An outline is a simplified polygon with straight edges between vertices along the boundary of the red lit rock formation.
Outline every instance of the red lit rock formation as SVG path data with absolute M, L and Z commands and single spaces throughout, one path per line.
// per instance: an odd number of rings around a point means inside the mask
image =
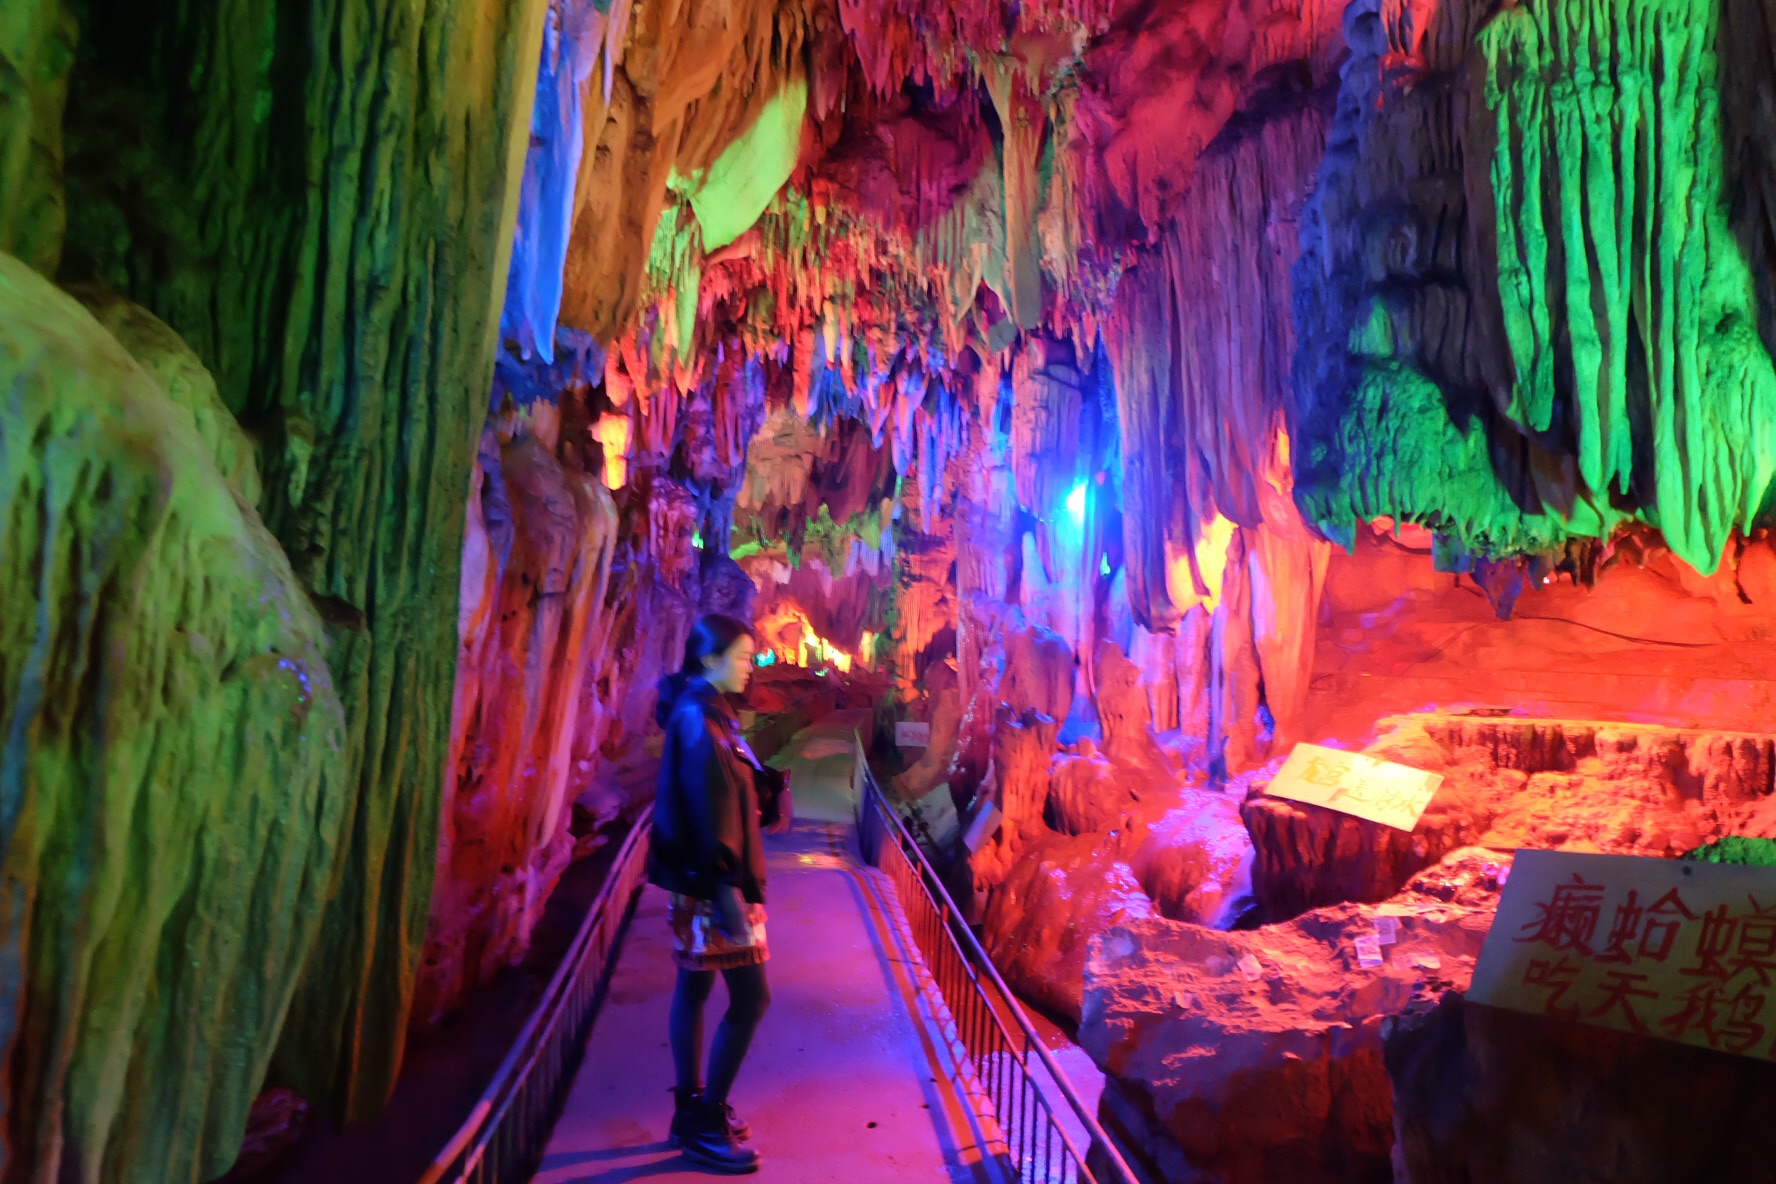
M 1476 844 L 1504 850 L 1529 847 L 1673 857 L 1727 833 L 1758 833 L 1772 799 L 1772 737 L 1757 734 L 1706 732 L 1636 725 L 1425 714 L 1382 721 L 1382 734 L 1365 750 L 1373 755 L 1442 774 L 1446 779 L 1411 834 L 1324 808 L 1254 794 L 1242 808 L 1255 845 L 1254 889 L 1266 917 L 1277 921 L 1318 906 L 1347 901 L 1376 902 L 1391 896 L 1414 874 L 1456 847 Z
M 1359 966 L 1353 940 L 1373 931 L 1373 908 L 1348 904 L 1309 913 L 1286 925 L 1247 932 L 1219 932 L 1158 917 L 1110 928 L 1094 941 L 1086 968 L 1081 1042 L 1108 1074 L 1100 1118 L 1159 1178 L 1203 1184 L 1260 1184 L 1281 1179 L 1308 1184 L 1390 1181 L 1393 1116 L 1382 1045 L 1383 1019 L 1402 1010 L 1419 992 L 1445 984 L 1466 985 L 1493 910 L 1417 900 L 1395 902 L 1400 937 L 1378 967 Z
M 1074 696 L 1075 663 L 1073 654 L 1063 637 L 1050 630 L 1033 628 L 1012 634 L 1005 642 L 1005 667 L 998 686 L 999 700 L 1017 712 L 1033 710 L 1056 721 L 1065 721 L 1070 714 Z
M 984 894 L 1002 881 L 1020 863 L 1026 844 L 1047 834 L 1043 812 L 1049 797 L 1050 769 L 1059 724 L 1029 708 L 1018 714 L 1002 704 L 993 733 L 993 791 L 991 801 L 1001 814 L 1001 825 L 970 858 L 976 894 Z
M 1088 946 L 1094 934 L 1150 916 L 1153 908 L 1128 864 L 1112 857 L 1119 843 L 1100 834 L 1071 837 L 1041 833 L 1024 840 L 1015 863 L 993 890 L 984 918 L 987 950 L 1002 976 L 1020 995 L 1054 1014 L 1079 1022 Z
M 1219 929 L 1231 927 L 1249 896 L 1253 850 L 1232 796 L 1201 790 L 1183 790 L 1173 806 L 1162 813 L 1148 808 L 1131 822 L 1126 848 L 1130 851 L 1128 861 L 1144 891 L 1163 917 Z
M 1096 705 L 1102 730 L 1105 758 L 1115 767 L 1128 790 L 1138 795 L 1153 788 L 1178 784 L 1184 774 L 1180 763 L 1158 744 L 1151 722 L 1151 705 L 1138 668 L 1111 642 L 1102 643 L 1097 654 Z
M 588 474 L 564 467 L 539 435 L 515 426 L 500 433 L 488 430 L 470 492 L 451 762 L 431 919 L 415 1011 L 420 1022 L 435 1022 L 496 970 L 521 956 L 553 885 L 572 854 L 569 803 L 579 790 L 572 757 L 584 705 L 581 692 L 613 640 L 607 594 L 619 517 L 608 491 Z
M 1077 835 L 1107 832 L 1124 822 L 1142 799 L 1127 774 L 1104 757 L 1089 738 L 1083 738 L 1073 746 L 1058 753 L 1052 763 L 1046 815 L 1053 828 L 1062 834 Z
M 946 783 L 956 755 L 962 715 L 954 670 L 940 663 L 932 667 L 927 682 L 927 707 L 930 732 L 927 746 L 917 761 L 895 777 L 890 784 L 893 792 L 903 800 L 921 799 L 938 786 Z

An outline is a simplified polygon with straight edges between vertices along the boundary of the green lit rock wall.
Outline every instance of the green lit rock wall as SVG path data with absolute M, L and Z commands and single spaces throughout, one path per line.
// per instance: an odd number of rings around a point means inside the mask
M 1748 251 L 1756 212 L 1734 214 L 1734 178 L 1759 167 L 1755 137 L 1724 135 L 1720 7 L 1712 0 L 1610 0 L 1606 4 L 1542 3 L 1494 10 L 1474 2 L 1404 8 L 1358 0 L 1345 13 L 1352 56 L 1344 71 L 1337 122 L 1304 227 L 1294 286 L 1299 347 L 1292 415 L 1299 506 L 1329 537 L 1348 539 L 1355 519 L 1388 516 L 1430 525 L 1458 549 L 1488 555 L 1554 550 L 1573 537 L 1604 537 L 1628 517 L 1658 525 L 1675 552 L 1702 572 L 1714 571 L 1730 533 L 1761 520 L 1776 469 L 1776 372 L 1759 330 L 1758 275 Z M 1776 91 L 1776 78 L 1743 67 L 1731 103 L 1760 113 Z
M 540 46 L 544 0 L 303 0 L 272 5 L 251 0 L 92 0 L 78 7 L 81 31 L 65 120 L 68 229 L 60 279 L 99 282 L 147 307 L 185 340 L 214 376 L 220 399 L 257 443 L 261 514 L 327 625 L 327 661 L 346 714 L 339 769 L 348 807 L 345 863 L 317 948 L 291 1007 L 271 1077 L 343 1116 L 364 1117 L 381 1108 L 398 1070 L 430 900 L 457 646 L 455 628 L 465 492 L 485 406 Z
M 1751 264 L 1759 292 L 1760 328 L 1765 346 L 1776 356 L 1776 94 L 1770 80 L 1776 79 L 1776 4 L 1769 0 L 1723 0 L 1717 41 L 1721 58 L 1722 125 L 1730 211 L 1734 229 Z
M 62 150 L 61 121 L 74 45 L 74 19 L 59 0 L 10 0 L 0 8 L 0 251 L 14 254 L 46 274 L 54 272 L 61 244 L 64 214 L 61 189 Z
M 0 255 L 0 631 L 0 1053 L 11 1087 L 0 1092 L 0 1179 L 189 1184 L 219 1176 L 231 1164 L 337 880 L 353 793 L 343 760 L 344 716 L 327 666 L 325 631 L 277 543 L 220 470 L 192 420 L 82 307 L 13 257 Z

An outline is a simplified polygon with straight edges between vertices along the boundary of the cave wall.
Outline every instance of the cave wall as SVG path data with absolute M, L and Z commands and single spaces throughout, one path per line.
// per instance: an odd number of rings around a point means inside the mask
M 200 415 L 226 416 L 198 358 L 145 310 L 110 300 L 99 310 L 117 334 L 19 260 L 0 255 L 0 363 L 9 395 L 0 426 L 0 720 L 0 1048 L 11 1084 L 0 1119 L 0 1171 L 7 1180 L 197 1181 L 216 1177 L 233 1162 L 251 1103 L 279 1045 L 304 970 L 319 946 L 327 903 L 340 889 L 355 793 L 345 776 L 346 717 L 328 662 L 326 630 L 286 557 L 225 464 L 235 457 L 199 430 Z M 209 407 L 169 396 L 168 390 L 211 399 Z
M 158 735 L 155 800 L 170 834 L 192 835 L 150 856 L 137 844 L 98 843 L 110 823 L 125 828 L 150 825 L 129 807 L 128 755 L 136 739 L 101 742 L 65 790 L 36 774 L 51 759 L 56 735 L 31 722 L 78 718 L 85 683 L 48 680 L 41 698 L 4 699 L 14 752 L 9 800 L 44 829 L 8 836 L 8 872 L 28 888 L 34 918 L 20 1033 L 10 1050 L 15 1081 L 4 1131 L 11 1178 L 211 1179 L 233 1162 L 249 1102 L 267 1077 L 294 1085 L 336 1115 L 366 1116 L 380 1109 L 400 1062 L 432 882 L 453 663 L 462 500 L 484 407 L 545 5 L 449 3 L 418 11 L 376 4 L 233 6 L 54 4 L 10 6 L 1 36 L 0 224 L 8 247 L 65 285 L 82 284 L 112 333 L 7 317 L 50 389 L 76 391 L 130 383 L 107 374 L 79 377 L 147 324 L 141 347 L 159 350 L 130 381 L 191 414 L 190 440 L 160 446 L 169 492 L 160 495 L 162 517 L 199 494 L 177 492 L 214 472 L 197 526 L 153 528 L 153 502 L 89 503 L 82 518 L 108 542 L 85 560 L 153 603 L 81 628 L 109 630 L 100 680 L 112 663 L 152 676 L 168 629 L 212 674 L 164 670 L 176 687 L 194 677 L 215 691 L 172 713 Z M 268 533 L 207 562 L 216 594 L 183 593 L 177 565 L 197 541 L 260 528 L 226 524 L 226 506 Z M 18 402 L 0 413 L 21 479 L 53 468 Z M 214 943 L 202 986 L 183 984 L 171 952 Z M 109 460 L 102 434 L 83 441 L 92 475 L 147 459 Z M 142 993 L 84 1020 L 93 988 Z M 18 573 L 55 535 L 6 549 Z M 116 724 L 157 718 L 141 700 L 117 706 Z M 306 756 L 290 755 L 291 728 L 319 728 Z M 133 948 L 105 936 L 120 921 L 141 931 Z M 106 294 L 127 296 L 157 318 L 150 324 Z M 30 870 L 38 849 L 67 862 Z M 253 805 L 273 784 L 298 793 Z M 306 670 L 306 692 L 283 685 Z
M 211 365 L 224 401 L 259 438 L 265 486 L 261 512 L 329 624 L 329 664 L 348 710 L 344 778 L 354 789 L 349 856 L 323 928 L 327 957 L 313 961 L 288 1018 L 276 1076 L 349 1117 L 379 1110 L 397 1072 L 430 898 L 455 651 L 453 639 L 465 487 L 484 406 L 545 6 L 522 4 L 450 4 L 416 14 L 381 5 L 321 4 L 305 10 L 120 6 L 88 13 L 68 111 L 70 226 L 62 275 L 99 280 L 155 309 Z

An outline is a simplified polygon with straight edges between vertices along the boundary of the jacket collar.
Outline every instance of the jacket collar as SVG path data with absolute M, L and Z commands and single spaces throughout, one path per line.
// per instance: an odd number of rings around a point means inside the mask
M 738 723 L 738 718 L 727 696 L 718 690 L 704 676 L 694 676 L 688 683 L 684 692 L 685 701 L 693 702 L 706 709 L 712 707 L 731 722 Z

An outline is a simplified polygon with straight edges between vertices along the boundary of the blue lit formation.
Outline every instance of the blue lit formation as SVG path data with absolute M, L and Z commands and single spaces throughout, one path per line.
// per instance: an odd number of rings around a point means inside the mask
M 1065 505 L 1072 517 L 1076 526 L 1083 526 L 1085 518 L 1088 487 L 1086 483 L 1081 482 L 1070 491 L 1065 500 Z

